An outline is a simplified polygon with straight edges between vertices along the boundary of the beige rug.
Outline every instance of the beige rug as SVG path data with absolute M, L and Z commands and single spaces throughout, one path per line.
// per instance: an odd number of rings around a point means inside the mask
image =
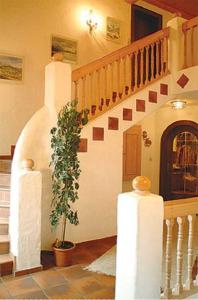
M 113 246 L 112 248 L 105 253 L 100 257 L 94 261 L 84 269 L 89 271 L 106 274 L 107 275 L 115 276 L 116 272 L 116 246 Z

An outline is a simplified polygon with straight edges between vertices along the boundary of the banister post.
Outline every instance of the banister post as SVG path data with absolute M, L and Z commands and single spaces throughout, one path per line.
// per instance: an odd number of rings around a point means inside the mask
M 167 25 L 170 29 L 169 35 L 168 52 L 168 69 L 172 74 L 176 73 L 183 68 L 184 64 L 184 35 L 182 29 L 182 25 L 186 20 L 180 17 L 175 17 L 168 22 Z
M 118 227 L 117 246 L 116 269 L 116 300 L 149 299 L 160 299 L 161 270 L 162 260 L 163 213 L 163 200 L 161 196 L 155 195 L 150 193 L 150 181 L 147 177 L 139 176 L 133 180 L 133 185 L 134 191 L 127 193 L 120 194 L 118 197 Z

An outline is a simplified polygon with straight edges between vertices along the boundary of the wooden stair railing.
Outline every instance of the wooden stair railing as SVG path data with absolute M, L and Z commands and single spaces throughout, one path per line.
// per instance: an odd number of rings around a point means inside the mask
M 196 46 L 198 39 L 198 16 L 194 18 L 187 21 L 183 23 L 182 28 L 184 35 L 184 68 L 190 67 L 195 65 L 196 64 L 195 59 L 196 58 L 198 62 L 198 57 L 196 57 L 195 57 L 197 50 L 196 51 Z
M 167 74 L 168 72 L 168 46 L 169 28 L 166 28 L 158 32 L 152 34 L 114 52 L 77 69 L 72 72 L 73 92 L 73 97 L 78 100 L 79 105 L 79 109 L 88 108 L 89 110 L 89 119 L 92 119 L 102 114 L 124 100 L 139 89 Z
M 164 207 L 164 217 L 166 229 L 165 259 L 165 280 L 163 288 L 163 298 L 169 299 L 177 298 L 185 293 L 189 293 L 194 288 L 196 293 L 198 290 L 197 286 L 193 281 L 193 263 L 197 254 L 195 251 L 195 223 L 197 218 L 196 215 L 198 212 L 198 196 L 193 198 L 173 200 L 165 202 Z M 173 237 L 175 233 L 174 226 L 177 226 L 176 236 L 177 242 L 176 251 L 176 281 L 174 285 L 171 280 L 173 274 L 172 270 L 173 260 Z M 183 266 L 184 248 L 184 241 L 187 237 L 187 247 L 186 251 L 187 255 L 187 270 L 185 271 Z M 187 222 L 187 234 L 184 229 L 186 225 Z M 184 273 L 186 274 L 186 278 L 184 278 Z

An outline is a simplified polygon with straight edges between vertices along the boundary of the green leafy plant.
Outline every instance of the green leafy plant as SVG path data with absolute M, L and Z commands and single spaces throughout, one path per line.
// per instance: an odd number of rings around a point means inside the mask
M 53 194 L 52 203 L 52 210 L 50 216 L 50 222 L 53 229 L 55 229 L 60 222 L 60 220 L 63 224 L 62 236 L 60 241 L 56 242 L 55 247 L 60 248 L 71 248 L 72 243 L 65 241 L 65 237 L 67 220 L 72 224 L 77 225 L 79 224 L 78 213 L 71 205 L 78 199 L 78 193 L 79 185 L 78 181 L 81 171 L 77 153 L 80 141 L 80 136 L 82 128 L 88 121 L 88 110 L 86 109 L 79 112 L 77 110 L 77 101 L 75 100 L 67 103 L 61 110 L 58 115 L 57 126 L 51 129 L 51 144 L 52 152 L 50 165 L 53 167 L 52 178 L 52 190 Z

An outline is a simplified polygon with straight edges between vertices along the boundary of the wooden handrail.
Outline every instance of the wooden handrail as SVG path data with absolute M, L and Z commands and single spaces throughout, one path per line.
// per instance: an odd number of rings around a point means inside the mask
M 166 201 L 164 203 L 164 219 L 168 219 L 186 216 L 198 213 L 198 197 L 192 197 L 194 198 L 182 199 Z
M 72 72 L 72 81 L 77 81 L 78 79 L 83 77 L 98 70 L 103 68 L 107 65 L 119 60 L 127 55 L 131 54 L 131 53 L 139 50 L 163 38 L 167 38 L 169 35 L 169 29 L 168 27 L 161 30 L 143 38 L 137 41 L 136 41 L 129 45 L 115 51 L 107 55 L 88 64 L 77 69 Z
M 198 26 L 198 16 L 194 18 L 187 21 L 182 24 L 182 28 L 183 32 L 184 32 L 190 29 L 191 28 Z

